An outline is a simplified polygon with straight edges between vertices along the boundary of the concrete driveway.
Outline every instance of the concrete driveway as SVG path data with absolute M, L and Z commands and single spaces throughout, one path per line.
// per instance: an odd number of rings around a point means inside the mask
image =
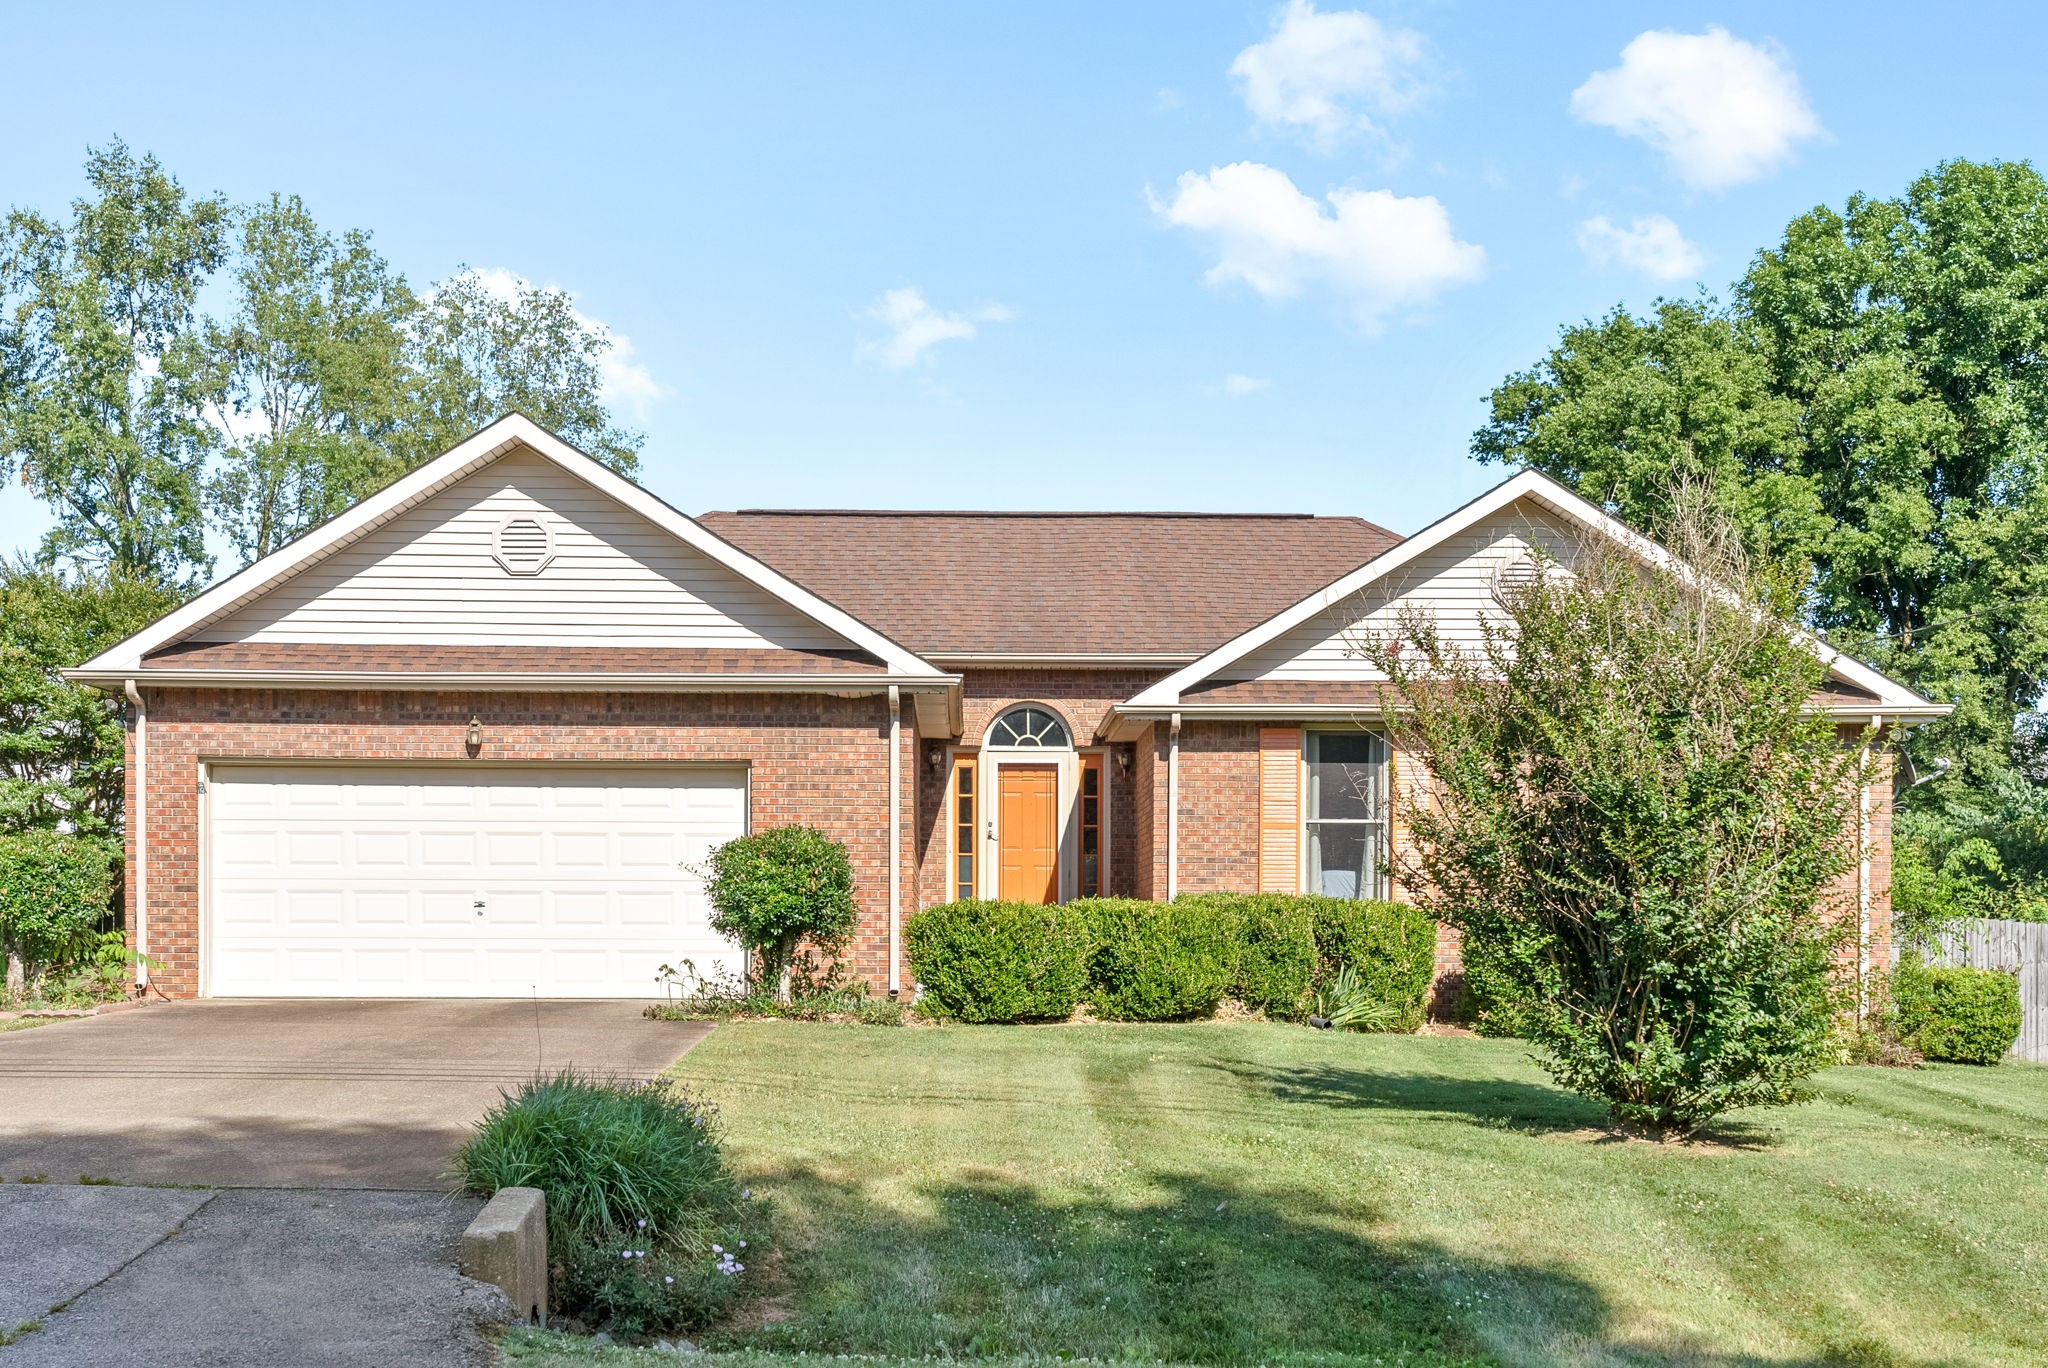
M 707 1024 L 648 1021 L 639 1002 L 617 1001 L 375 1000 L 301 1001 L 213 1000 L 175 1003 L 0 1035 L 0 1180 L 45 1174 L 49 1180 L 260 1187 L 450 1190 L 450 1157 L 504 1087 L 565 1066 L 635 1078 L 657 1075 L 706 1034 Z
M 419 1368 L 486 1368 L 495 1360 L 486 1329 L 512 1317 L 501 1292 L 457 1274 L 453 1247 L 480 1201 L 412 1192 L 227 1190 L 0 1184 L 0 1233 L 10 1254 L 0 1261 L 0 1333 L 0 1366 L 7 1368 L 150 1368 L 164 1364 L 281 1368 L 357 1368 L 388 1364 Z

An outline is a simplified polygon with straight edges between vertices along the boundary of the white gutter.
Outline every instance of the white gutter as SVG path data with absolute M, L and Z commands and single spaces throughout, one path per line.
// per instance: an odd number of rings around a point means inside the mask
M 1178 829 L 1181 714 L 1171 713 L 1169 731 L 1166 900 L 1170 902 L 1176 896 L 1178 887 Z
M 899 687 L 893 684 L 888 687 L 888 738 L 889 752 L 888 775 L 888 886 L 889 908 L 887 923 L 888 956 L 887 991 L 892 1000 L 898 997 L 901 987 L 899 967 L 899 934 L 901 887 L 901 758 L 900 745 L 901 693 Z
M 1004 666 L 1027 668 L 1179 666 L 1193 663 L 1200 656 L 1191 652 L 1146 653 L 1142 652 L 1060 654 L 1040 652 L 922 652 L 923 658 L 938 667 L 979 667 Z
M 802 692 L 852 696 L 876 695 L 900 686 L 935 692 L 959 685 L 959 675 L 883 675 L 751 674 L 684 675 L 632 672 L 488 672 L 216 670 L 187 671 L 150 669 L 144 676 L 153 685 L 192 687 L 296 687 L 374 689 L 592 690 L 686 692 Z M 62 675 L 73 682 L 100 687 L 134 682 L 117 673 L 67 669 Z
M 147 759 L 146 706 L 133 678 L 123 681 L 123 692 L 135 711 L 135 752 L 131 775 L 134 799 L 129 815 L 134 844 L 133 864 L 135 897 L 133 909 L 137 959 L 135 981 L 139 990 L 148 987 L 147 955 L 148 951 Z

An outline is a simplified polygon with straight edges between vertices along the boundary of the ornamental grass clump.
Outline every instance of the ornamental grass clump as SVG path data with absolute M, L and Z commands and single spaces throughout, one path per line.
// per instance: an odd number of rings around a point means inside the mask
M 734 1181 L 721 1154 L 713 1108 L 671 1081 L 630 1082 L 565 1071 L 524 1085 L 487 1113 L 456 1159 L 465 1188 L 485 1195 L 510 1186 L 538 1187 L 546 1196 L 553 1310 L 622 1335 L 689 1332 L 713 1321 L 742 1289 L 747 1242 L 760 1240 L 762 1219 L 749 1194 Z
M 1820 657 L 1789 622 L 1798 607 L 1799 573 L 1754 562 L 1701 489 L 1674 490 L 1665 533 L 1676 565 L 1593 534 L 1570 535 L 1554 520 L 1532 527 L 1530 559 L 1498 571 L 1476 640 L 1445 635 L 1426 611 L 1405 611 L 1391 630 L 1357 632 L 1351 646 L 1388 676 L 1395 703 L 1386 714 L 1399 751 L 1423 761 L 1432 782 L 1412 785 L 1410 885 L 1426 910 L 1484 949 L 1488 969 L 1559 1083 L 1603 1102 L 1621 1128 L 1682 1137 L 1733 1108 L 1791 1103 L 1809 1095 L 1802 1080 L 1837 1058 L 1836 1013 L 1845 1005 L 1837 955 L 1856 925 L 1834 884 L 1856 862 L 1858 791 L 1870 781 L 1869 742 L 1808 705 L 1828 675 Z

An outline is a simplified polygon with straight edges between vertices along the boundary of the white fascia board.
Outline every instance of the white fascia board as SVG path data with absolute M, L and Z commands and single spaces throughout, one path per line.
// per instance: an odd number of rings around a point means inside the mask
M 635 512 L 703 554 L 882 660 L 890 675 L 943 683 L 944 673 L 899 644 L 753 558 L 630 481 L 612 471 L 521 414 L 513 412 L 292 543 L 240 571 L 80 667 L 92 671 L 136 671 L 145 655 L 184 639 L 199 628 L 275 588 L 294 575 L 516 447 L 523 446 Z
M 1605 536 L 1654 565 L 1683 575 L 1691 571 L 1666 549 L 1547 476 L 1526 469 L 1342 577 L 1129 699 L 1125 707 L 1170 707 L 1178 705 L 1182 692 L 1325 610 L 1340 603 L 1446 541 L 1523 498 L 1531 498 L 1565 518 Z M 1844 653 L 1804 628 L 1787 628 L 1839 678 L 1874 695 L 1877 702 L 1856 710 L 1938 717 L 1950 710 Z
M 140 687 L 312 688 L 376 690 L 613 691 L 627 692 L 820 693 L 854 696 L 880 693 L 895 685 L 911 693 L 946 693 L 959 684 L 959 676 L 940 675 L 666 674 L 651 672 L 395 672 L 236 669 L 192 670 L 153 668 L 125 671 L 86 666 L 61 671 L 66 680 L 108 690 L 120 690 L 130 679 Z

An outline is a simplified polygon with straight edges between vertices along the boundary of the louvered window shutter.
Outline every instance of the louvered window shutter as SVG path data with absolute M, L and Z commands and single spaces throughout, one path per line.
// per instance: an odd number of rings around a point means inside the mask
M 1259 892 L 1296 893 L 1300 892 L 1301 810 L 1301 760 L 1302 732 L 1296 728 L 1270 727 L 1259 731 Z

